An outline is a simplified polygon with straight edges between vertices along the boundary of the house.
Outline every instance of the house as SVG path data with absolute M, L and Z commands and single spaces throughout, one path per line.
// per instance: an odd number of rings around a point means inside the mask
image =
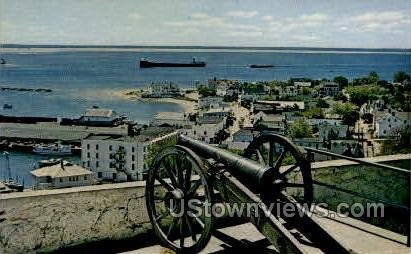
M 348 127 L 348 125 L 338 124 L 334 123 L 334 124 L 327 122 L 321 122 L 321 123 L 317 125 L 318 129 L 319 138 L 322 140 L 335 139 L 342 139 L 347 137 Z
M 299 93 L 299 89 L 294 86 L 285 86 L 283 87 L 276 87 L 276 91 L 278 92 L 278 95 L 283 97 L 288 96 L 297 96 Z
M 99 180 L 125 181 L 136 180 L 143 180 L 143 174 L 148 168 L 154 155 L 160 148 L 170 144 L 175 144 L 177 135 L 175 128 L 169 127 L 145 127 L 138 131 L 138 135 L 91 135 L 81 141 L 81 160 L 84 167 L 93 171 Z
M 340 92 L 340 87 L 338 83 L 330 81 L 323 81 L 320 83 L 319 90 L 319 94 L 323 96 L 334 96 Z
M 234 133 L 231 140 L 226 143 L 227 144 L 227 148 L 232 149 L 241 150 L 245 150 L 253 140 L 256 135 L 261 132 L 251 129 L 247 128 L 243 128 Z
M 93 172 L 86 169 L 80 166 L 76 165 L 64 160 L 62 160 L 54 165 L 42 167 L 37 169 L 30 172 L 33 178 L 34 186 L 35 189 L 44 189 L 63 188 L 81 186 L 91 185 L 93 182 Z
M 274 133 L 279 134 L 284 134 L 285 129 L 286 125 L 286 120 L 285 116 L 277 114 L 266 114 L 262 112 L 256 113 L 253 117 L 254 128 L 260 130 L 268 130 Z
M 304 101 L 272 101 L 262 100 L 258 100 L 257 103 L 270 105 L 275 106 L 275 110 L 278 112 L 285 111 L 297 111 L 304 110 L 305 106 Z
M 374 134 L 376 137 L 380 137 L 395 136 L 397 131 L 401 130 L 401 129 L 409 127 L 411 124 L 411 112 L 397 112 L 377 111 L 374 116 L 374 130 L 375 130 Z
M 198 121 L 199 123 L 206 122 L 212 120 L 224 121 L 224 125 L 225 123 L 227 118 L 233 115 L 232 110 L 230 107 L 224 107 L 222 108 L 211 108 L 208 110 L 199 114 Z
M 164 83 L 151 83 L 146 92 L 141 96 L 144 97 L 157 98 L 172 97 L 181 96 L 181 94 L 180 90 L 177 85 L 171 82 L 168 82 Z
M 223 99 L 222 97 L 216 96 L 210 96 L 206 97 L 200 97 L 198 100 L 198 108 L 201 109 L 205 109 L 218 107 L 223 104 L 224 104 Z
M 191 127 L 190 129 L 186 129 L 180 130 L 180 133 L 201 141 L 211 144 L 217 143 L 218 140 L 219 142 L 219 135 L 223 133 L 224 132 L 225 122 L 223 119 L 215 118 L 217 119 L 206 119 L 208 120 L 202 119 L 204 120 L 192 126 Z
M 154 118 L 150 123 L 150 125 L 155 126 L 173 126 L 178 127 L 178 128 L 187 126 L 193 124 L 189 119 L 189 115 L 183 112 L 158 112 L 154 117 Z
M 80 117 L 79 121 L 84 124 L 88 125 L 101 126 L 112 126 L 116 121 L 120 119 L 120 118 L 115 111 L 110 109 L 96 108 L 89 108 L 91 109 L 87 109 L 85 113 Z
M 312 148 L 338 154 L 343 154 L 348 148 L 354 152 L 355 148 L 359 148 L 361 152 L 363 149 L 362 144 L 355 140 L 335 140 L 325 141 L 320 138 L 301 138 L 297 139 L 293 139 L 292 142 L 299 146 Z M 315 161 L 328 160 L 334 160 L 335 157 L 321 154 L 317 153 L 313 153 Z M 357 157 L 363 157 L 362 155 Z

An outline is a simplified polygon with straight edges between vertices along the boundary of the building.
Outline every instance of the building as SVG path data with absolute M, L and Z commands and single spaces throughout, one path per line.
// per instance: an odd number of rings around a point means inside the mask
M 397 112 L 377 111 L 374 116 L 374 130 L 375 130 L 374 134 L 376 137 L 380 137 L 395 136 L 400 129 L 407 128 L 411 125 L 411 112 Z
M 360 147 L 361 151 L 363 151 L 362 145 L 356 140 L 335 140 L 325 141 L 319 138 L 301 138 L 299 139 L 293 139 L 293 143 L 299 146 L 312 148 L 338 154 L 342 154 L 346 151 L 347 147 L 354 150 L 356 147 Z M 337 158 L 330 156 L 328 156 L 316 153 L 313 153 L 315 161 L 328 160 L 334 160 Z
M 46 189 L 61 188 L 81 186 L 91 185 L 94 181 L 93 172 L 90 171 L 80 166 L 72 164 L 67 161 L 62 160 L 54 165 L 44 167 L 34 170 L 30 172 L 32 175 L 35 189 Z
M 323 96 L 334 96 L 340 92 L 340 87 L 338 83 L 330 81 L 323 81 L 320 83 L 319 90 L 319 94 Z
M 87 109 L 85 113 L 80 117 L 79 121 L 84 124 L 88 125 L 101 126 L 112 126 L 116 121 L 120 119 L 120 118 L 115 111 L 110 109 L 94 108 L 89 108 L 91 109 Z
M 93 171 L 99 180 L 125 181 L 136 180 L 143 180 L 143 172 L 148 169 L 152 159 L 161 148 L 171 144 L 175 144 L 177 137 L 177 131 L 171 127 L 147 127 L 138 131 L 138 135 L 133 136 L 109 135 L 91 135 L 82 140 L 81 146 L 82 148 L 81 157 L 83 166 Z
M 348 125 L 338 124 L 332 124 L 328 122 L 323 122 L 317 125 L 318 129 L 319 138 L 322 140 L 335 139 L 342 139 L 347 137 L 348 127 Z
M 279 134 L 284 134 L 285 129 L 286 125 L 286 119 L 284 115 L 274 114 L 266 114 L 262 112 L 259 112 L 253 116 L 253 120 L 254 128 L 260 130 L 268 130 L 274 133 Z
M 219 140 L 220 142 L 220 136 L 224 131 L 225 124 L 225 120 L 223 119 L 215 118 L 217 119 L 210 119 L 206 120 L 204 119 L 200 122 L 192 126 L 190 129 L 186 129 L 180 130 L 180 133 L 201 141 L 211 144 L 218 143 Z
M 299 89 L 297 87 L 293 86 L 285 86 L 283 87 L 279 86 L 281 87 L 276 87 L 276 91 L 277 91 L 279 96 L 284 97 L 288 96 L 292 97 L 293 96 L 297 96 L 299 93 Z
M 276 101 L 258 100 L 257 103 L 270 105 L 275 106 L 275 110 L 278 112 L 285 111 L 297 111 L 304 110 L 305 106 L 304 101 Z
M 206 97 L 200 97 L 198 100 L 198 108 L 200 109 L 204 109 L 220 107 L 223 103 L 223 98 L 218 96 L 210 96 Z
M 153 83 L 148 87 L 147 92 L 142 95 L 142 97 L 160 98 L 181 96 L 182 95 L 177 85 L 171 82 L 167 82 L 165 83 Z
M 158 112 L 155 116 L 153 120 L 151 121 L 151 125 L 156 126 L 174 126 L 179 128 L 191 125 L 193 124 L 189 119 L 189 115 L 183 112 Z

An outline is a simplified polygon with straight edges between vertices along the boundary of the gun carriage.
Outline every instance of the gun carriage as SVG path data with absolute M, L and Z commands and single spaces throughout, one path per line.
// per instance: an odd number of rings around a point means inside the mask
M 311 176 L 310 159 L 311 153 L 318 152 L 313 149 L 309 150 L 295 145 L 285 137 L 278 135 L 265 133 L 257 136 L 241 156 L 182 135 L 179 136 L 177 145 L 165 148 L 154 159 L 148 173 L 146 184 L 146 199 L 148 212 L 154 231 L 163 244 L 179 253 L 196 253 L 202 250 L 210 240 L 215 220 L 213 213 L 213 204 L 218 202 L 230 205 L 253 204 L 251 214 L 246 216 L 280 253 L 311 253 L 302 245 L 303 241 L 326 253 L 352 253 L 350 248 L 341 243 L 330 234 L 311 215 L 317 211 L 310 210 L 313 199 L 313 180 Z M 292 207 L 296 212 L 291 216 L 283 214 L 285 205 Z M 385 165 L 375 164 L 382 167 L 390 167 Z M 343 157 L 332 153 L 337 157 Z

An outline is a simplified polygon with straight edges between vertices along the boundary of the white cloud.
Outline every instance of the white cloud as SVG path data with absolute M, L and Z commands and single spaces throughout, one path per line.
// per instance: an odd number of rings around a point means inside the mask
M 384 32 L 390 32 L 396 29 L 407 29 L 407 25 L 411 24 L 411 19 L 402 12 L 398 11 L 385 11 L 379 12 L 373 11 L 375 12 L 367 12 L 359 15 L 348 17 L 335 24 L 341 27 L 352 27 L 354 31 L 361 32 L 371 32 L 375 31 Z
M 250 12 L 242 11 L 229 11 L 227 14 L 227 15 L 232 17 L 247 18 L 251 18 L 257 15 L 259 13 L 256 11 L 248 11 Z
M 267 16 L 263 16 L 262 19 L 265 21 L 272 21 L 273 19 L 273 17 L 269 15 L 265 15 Z
M 134 20 L 138 20 L 144 17 L 140 14 L 136 12 L 131 12 L 133 13 L 129 13 L 128 18 Z
M 259 31 L 233 31 L 226 34 L 225 34 L 226 36 L 235 37 L 259 37 L 263 35 L 263 32 Z

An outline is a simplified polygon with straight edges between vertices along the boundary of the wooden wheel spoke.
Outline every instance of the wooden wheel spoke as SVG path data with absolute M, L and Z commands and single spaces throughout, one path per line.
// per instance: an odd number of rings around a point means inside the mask
M 275 143 L 271 141 L 269 143 L 269 151 L 268 164 L 269 166 L 273 166 L 273 162 L 274 158 L 273 160 L 274 155 Z
M 162 219 L 170 214 L 170 211 L 168 210 L 166 210 L 166 212 L 159 215 L 155 218 L 155 221 L 158 221 Z
M 179 218 L 178 217 L 174 217 L 173 220 L 168 229 L 166 236 L 168 238 L 173 229 Z
M 177 176 L 177 182 L 181 189 L 184 185 L 184 178 L 183 173 L 184 169 L 182 164 L 181 155 L 176 155 L 175 158 L 174 168 Z
M 201 185 L 201 181 L 200 180 L 193 182 L 195 184 L 191 185 L 191 186 L 187 192 L 187 195 L 192 196 L 195 192 Z
M 282 161 L 284 160 L 286 153 L 286 151 L 285 151 L 281 152 L 281 153 L 275 163 L 276 164 L 272 164 L 269 166 L 272 166 L 276 173 L 277 171 L 278 173 L 280 166 L 281 168 Z
M 162 163 L 164 167 L 163 168 L 167 173 L 168 174 L 171 181 L 174 186 L 178 186 L 176 178 L 176 176 L 173 171 L 172 168 L 172 166 L 169 161 L 170 160 L 163 160 L 163 163 Z M 165 162 L 167 161 L 167 163 Z
M 193 214 L 192 215 L 192 216 L 195 220 L 200 226 L 202 228 L 206 227 L 205 226 L 204 222 L 197 216 Z
M 165 187 L 168 191 L 173 191 L 175 188 L 169 183 L 168 183 L 163 179 L 157 175 L 156 174 L 155 179 L 160 182 L 161 185 Z
M 279 178 L 286 178 L 284 177 L 293 171 L 297 168 L 299 168 L 299 165 L 295 164 L 297 165 L 294 165 L 289 168 L 285 171 L 279 174 Z
M 185 189 L 184 187 L 185 190 L 189 190 L 191 183 L 192 168 L 191 167 L 187 167 L 186 169 L 185 180 L 185 187 L 184 185 Z
M 265 165 L 266 165 L 266 164 L 262 155 L 261 154 L 260 150 L 258 148 L 256 151 L 257 158 L 260 164 Z
M 185 239 L 184 234 L 184 216 L 181 216 L 180 219 L 180 248 L 184 248 L 184 237 Z
M 197 240 L 196 234 L 193 230 L 191 226 L 191 225 L 188 215 L 185 214 L 184 216 L 187 226 L 189 232 L 191 236 L 193 241 L 196 242 Z

